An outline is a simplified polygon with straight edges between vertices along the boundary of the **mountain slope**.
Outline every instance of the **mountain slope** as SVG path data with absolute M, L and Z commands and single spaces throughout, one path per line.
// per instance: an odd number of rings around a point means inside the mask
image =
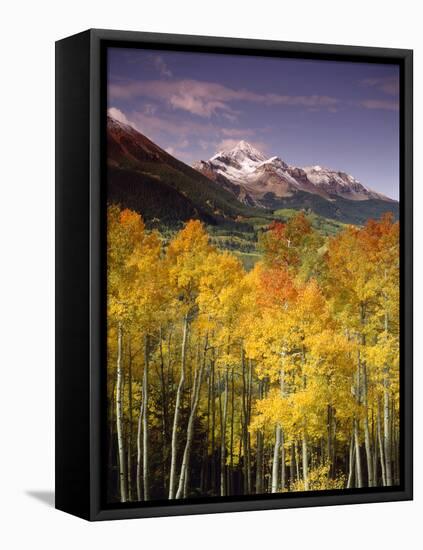
M 343 172 L 317 166 L 302 168 L 291 166 L 276 156 L 269 158 L 245 141 L 240 141 L 232 150 L 217 153 L 209 160 L 195 163 L 192 167 L 223 185 L 227 191 L 231 191 L 230 185 L 234 186 L 233 194 L 241 201 L 247 204 L 269 209 L 288 207 L 299 208 L 309 208 L 318 213 L 324 210 L 326 215 L 351 223 L 361 223 L 367 219 L 370 212 L 377 216 L 386 211 L 392 211 L 396 216 L 398 212 L 398 203 L 366 187 L 352 176 Z
M 232 222 L 238 218 L 264 214 L 255 208 L 251 208 L 241 203 L 233 192 L 226 189 L 220 184 L 173 157 L 135 129 L 108 116 L 107 127 L 108 187 L 108 199 L 125 207 L 131 208 L 139 212 L 148 220 L 155 218 L 166 224 L 173 224 L 193 218 L 198 218 L 212 225 Z
M 290 197 L 285 197 L 265 196 L 262 200 L 264 206 L 274 209 L 285 209 L 306 210 L 323 217 L 335 220 L 343 223 L 357 225 L 364 225 L 368 219 L 378 219 L 385 213 L 391 212 L 397 220 L 399 213 L 399 205 L 397 202 L 378 199 L 371 199 L 364 201 L 351 200 L 341 197 L 337 197 L 332 200 L 327 200 L 318 195 L 300 191 Z
M 255 218 L 265 223 L 274 219 L 274 209 L 284 209 L 307 210 L 323 217 L 345 223 L 362 224 L 370 217 L 377 218 L 388 210 L 398 217 L 398 203 L 369 190 L 347 174 L 317 167 L 303 169 L 290 166 L 277 157 L 267 158 L 248 143 L 242 142 L 229 153 L 219 153 L 207 161 L 202 161 L 191 167 L 176 159 L 132 127 L 108 116 L 107 132 L 108 176 L 108 201 L 140 212 L 147 222 L 175 226 L 191 218 L 198 218 L 209 225 L 222 226 L 250 231 Z

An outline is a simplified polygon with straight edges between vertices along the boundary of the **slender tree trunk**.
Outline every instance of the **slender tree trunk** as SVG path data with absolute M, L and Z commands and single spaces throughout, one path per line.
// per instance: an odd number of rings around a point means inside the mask
M 372 407 L 371 433 L 371 437 L 373 452 L 373 471 L 374 485 L 377 486 L 378 484 L 378 477 L 377 473 L 378 463 L 378 448 L 377 431 L 375 421 L 375 415 L 374 410 Z
M 131 346 L 131 342 L 129 339 L 128 346 L 128 391 L 129 401 L 128 405 L 129 409 L 129 422 L 127 442 L 127 475 L 128 497 L 129 502 L 133 499 L 132 492 L 132 442 L 133 420 L 133 415 L 132 408 L 133 404 L 132 393 L 132 365 Z
M 161 394 L 162 416 L 162 468 L 163 488 L 166 494 L 167 484 L 166 482 L 167 466 L 168 431 L 167 422 L 168 420 L 167 399 L 164 362 L 163 353 L 163 342 L 162 329 L 160 326 L 159 339 L 160 363 L 160 384 Z
M 142 455 L 143 457 L 142 448 L 142 430 L 143 408 L 143 397 L 141 397 L 139 412 L 137 431 L 137 457 L 136 478 L 137 496 L 137 500 L 141 501 L 143 497 L 142 486 Z M 143 396 L 143 390 L 142 393 Z
M 215 391 L 215 362 L 213 357 L 211 364 L 211 403 L 212 417 L 211 440 L 211 484 L 212 494 L 215 495 L 216 493 L 216 473 L 215 450 L 215 432 L 216 414 Z
M 183 332 L 181 356 L 181 369 L 179 382 L 176 395 L 174 416 L 172 432 L 171 449 L 171 461 L 169 485 L 169 499 L 175 499 L 176 474 L 177 448 L 177 435 L 179 424 L 179 420 L 180 408 L 185 379 L 186 345 L 187 347 L 188 319 L 188 314 L 186 314 L 183 323 Z
M 261 429 L 258 429 L 256 435 L 256 494 L 263 494 L 263 433 Z M 259 385 L 258 389 L 259 395 L 259 401 L 263 397 L 262 393 L 262 389 L 263 381 L 259 379 Z
M 308 447 L 307 434 L 305 428 L 304 431 L 302 441 L 302 453 L 303 471 L 303 475 L 304 487 L 305 491 L 309 491 L 309 484 L 308 461 Z
M 149 442 L 148 417 L 148 409 L 149 389 L 148 385 L 149 367 L 149 337 L 147 333 L 145 336 L 145 356 L 144 365 L 143 388 L 143 416 L 142 420 L 143 426 L 143 479 L 144 499 L 145 501 L 149 500 Z
M 392 486 L 392 473 L 391 450 L 391 433 L 390 424 L 391 426 L 390 409 L 389 382 L 388 378 L 387 369 L 385 369 L 383 384 L 384 390 L 383 396 L 384 396 L 384 446 L 385 467 L 386 485 L 388 486 Z
M 228 369 L 226 369 L 224 381 L 224 395 L 223 408 L 220 397 L 221 411 L 221 453 L 220 476 L 220 496 L 226 496 L 227 491 L 226 482 L 226 428 L 227 414 L 228 392 Z
M 248 428 L 250 423 L 251 417 L 252 391 L 252 362 L 249 358 L 248 376 L 247 395 L 247 422 L 246 426 L 247 434 L 247 488 L 248 494 L 252 494 L 252 487 L 251 454 L 251 438 L 250 433 Z
M 118 323 L 118 342 L 117 365 L 116 401 L 116 410 L 117 432 L 118 446 L 119 466 L 120 498 L 121 502 L 127 502 L 127 486 L 126 465 L 124 444 L 123 435 L 123 417 L 122 396 L 123 374 L 122 361 L 123 363 L 122 350 L 122 345 L 123 331 L 121 322 Z
M 362 472 L 361 464 L 360 447 L 359 441 L 358 422 L 356 418 L 354 421 L 354 434 L 355 448 L 356 470 L 356 485 L 359 489 L 363 487 Z
M 275 430 L 275 441 L 273 454 L 272 469 L 272 479 L 271 492 L 274 493 L 278 492 L 279 480 L 278 481 L 279 467 L 279 457 L 281 441 L 281 428 L 280 424 L 277 424 Z
M 234 438 L 234 423 L 235 413 L 234 409 L 235 405 L 235 399 L 234 376 L 234 367 L 232 367 L 231 378 L 231 413 L 230 436 L 230 485 L 228 489 L 228 494 L 233 494 L 234 490 L 233 483 L 233 460 Z
M 299 449 L 299 443 L 297 444 L 296 442 L 295 447 L 295 456 L 296 474 L 296 478 L 298 482 L 300 479 L 300 468 Z
M 110 421 L 109 428 L 110 426 L 108 446 L 109 445 L 108 451 L 109 451 L 108 459 L 109 463 L 109 471 L 112 471 L 114 464 L 114 454 L 115 448 L 114 437 L 114 432 L 116 425 L 115 413 L 116 411 L 116 402 L 115 398 L 116 386 L 116 378 L 117 377 L 113 376 L 111 396 L 110 405 Z M 119 459 L 117 456 L 117 462 Z
M 367 462 L 368 482 L 368 486 L 371 487 L 375 485 L 374 481 L 373 464 L 373 454 L 371 442 L 369 426 L 368 417 L 369 412 L 368 409 L 368 383 L 367 368 L 366 364 L 363 364 L 363 402 L 365 411 L 364 412 L 364 433 L 366 456 Z
M 247 401 L 247 397 L 246 393 L 247 389 L 245 366 L 244 349 L 241 343 L 241 354 L 242 376 L 243 387 L 242 388 L 242 435 L 243 457 L 243 472 L 244 490 L 244 494 L 249 494 L 248 485 L 248 422 Z
M 384 448 L 385 466 L 386 486 L 392 486 L 391 438 L 391 433 L 390 429 L 391 425 L 390 410 L 390 398 L 389 393 L 390 387 L 388 366 L 386 365 L 384 369 L 383 384 L 383 396 L 384 402 L 383 406 L 384 416 Z M 390 325 L 389 324 L 388 312 L 386 310 L 385 314 L 384 327 L 387 334 Z
M 355 457 L 355 445 L 354 432 L 351 437 L 349 449 L 349 471 L 347 483 L 347 488 L 352 488 L 353 484 L 354 477 Z
M 286 463 L 285 442 L 285 437 L 284 432 L 281 428 L 281 481 L 280 483 L 281 491 L 284 491 L 286 487 L 286 468 L 285 463 Z
M 326 458 L 329 463 L 329 477 L 332 477 L 332 459 L 331 461 L 332 455 L 332 406 L 329 404 L 327 408 L 327 445 Z
M 209 370 L 208 377 L 207 400 L 207 424 L 205 438 L 203 454 L 201 481 L 200 485 L 201 487 L 201 493 L 204 494 L 208 488 L 209 476 L 209 442 L 210 426 L 211 394 L 211 370 Z
M 203 374 L 206 360 L 207 346 L 207 339 L 206 337 L 203 359 L 200 363 L 199 369 L 196 369 L 194 380 L 194 386 L 192 395 L 191 410 L 188 422 L 186 443 L 183 456 L 178 488 L 176 495 L 176 499 L 180 499 L 187 494 L 188 469 L 192 444 L 194 429 L 194 423 L 199 400 Z
M 395 425 L 396 414 L 395 409 L 394 397 L 392 394 L 391 401 L 392 405 L 391 412 L 392 439 L 393 478 L 394 484 L 399 484 L 399 476 L 400 478 L 399 469 L 399 446 L 398 448 L 399 443 L 398 432 Z
M 295 443 L 296 442 L 292 441 L 290 449 L 290 485 L 292 491 L 296 478 L 296 460 Z

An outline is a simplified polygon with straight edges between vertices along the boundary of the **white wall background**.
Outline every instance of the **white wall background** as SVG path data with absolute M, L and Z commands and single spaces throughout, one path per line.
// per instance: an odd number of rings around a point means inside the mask
M 279 1 L 215 0 L 161 0 L 150 2 L 122 0 L 16 1 L 2 4 L 0 63 L 0 149 L 1 153 L 0 188 L 0 501 L 0 545 L 7 550 L 17 548 L 55 548 L 68 549 L 96 547 L 101 549 L 138 548 L 206 549 L 211 548 L 293 548 L 392 549 L 421 547 L 422 497 L 423 430 L 420 328 L 422 305 L 421 277 L 423 228 L 419 214 L 423 206 L 421 154 L 423 145 L 420 125 L 423 105 L 422 59 L 423 51 L 421 21 L 418 1 L 362 0 L 343 2 L 337 0 Z M 90 524 L 57 511 L 42 501 L 51 500 L 54 483 L 54 278 L 54 41 L 91 27 L 345 44 L 415 48 L 415 145 L 416 263 L 415 448 L 415 502 L 140 520 Z

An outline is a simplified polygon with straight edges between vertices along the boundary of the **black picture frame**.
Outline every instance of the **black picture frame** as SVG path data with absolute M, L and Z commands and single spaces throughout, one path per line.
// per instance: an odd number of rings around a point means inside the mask
M 411 50 L 316 44 L 91 29 L 56 42 L 56 435 L 56 508 L 88 520 L 101 520 L 316 506 L 410 500 L 413 494 L 413 470 L 412 303 L 412 263 L 413 77 L 413 54 Z M 105 195 L 104 191 L 106 98 L 105 87 L 105 48 L 111 45 L 189 51 L 384 63 L 397 63 L 400 67 L 400 231 L 401 353 L 400 395 L 401 405 L 401 486 L 395 487 L 253 496 L 108 505 L 105 501 L 102 456 L 105 436 L 102 418 L 105 406 Z

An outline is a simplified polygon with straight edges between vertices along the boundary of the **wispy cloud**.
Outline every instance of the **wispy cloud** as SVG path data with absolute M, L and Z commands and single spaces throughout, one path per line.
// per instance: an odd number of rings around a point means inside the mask
M 198 122 L 190 120 L 186 120 L 182 121 L 174 118 L 150 114 L 136 111 L 131 113 L 130 117 L 133 123 L 134 127 L 142 133 L 150 137 L 156 138 L 161 135 L 165 135 L 169 136 L 187 138 L 191 136 L 200 136 L 204 138 L 215 135 L 218 131 L 215 126 L 208 122 Z
M 145 103 L 143 106 L 143 112 L 147 115 L 148 115 L 152 116 L 156 114 L 158 108 L 157 105 L 156 105 L 149 103 Z
M 178 147 L 186 147 L 188 143 L 188 139 L 196 137 L 202 150 L 212 145 L 215 147 L 219 141 L 225 138 L 245 139 L 255 135 L 257 131 L 247 128 L 239 128 L 221 127 L 209 121 L 181 120 L 170 115 L 168 116 L 159 115 L 156 108 L 147 108 L 147 103 L 142 111 L 132 111 L 127 115 L 120 109 L 113 106 L 108 109 L 108 114 L 121 122 L 131 125 L 141 132 L 149 137 L 156 138 L 161 135 L 177 137 L 179 141 Z
M 242 139 L 248 139 L 254 146 L 263 151 L 267 151 L 267 144 L 259 139 L 252 139 L 259 132 L 250 128 L 240 128 L 222 127 L 209 121 L 181 120 L 177 118 L 156 114 L 155 108 L 151 114 L 150 110 L 135 111 L 125 114 L 121 109 L 111 106 L 108 110 L 108 114 L 121 122 L 128 124 L 157 143 L 162 144 L 171 141 L 172 145 L 165 147 L 169 153 L 183 160 L 190 161 L 191 157 L 187 149 L 197 145 L 201 150 L 211 154 L 219 150 L 228 150 L 232 148 Z
M 225 136 L 229 138 L 230 137 L 242 139 L 244 139 L 251 136 L 255 134 L 255 131 L 251 129 L 233 128 L 221 128 L 221 133 Z
M 375 99 L 365 99 L 358 104 L 366 109 L 370 109 L 394 111 L 399 111 L 399 105 L 398 101 L 393 100 Z
M 114 107 L 112 107 L 108 109 L 108 114 L 115 119 L 120 122 L 126 124 L 132 125 L 132 124 L 128 119 L 126 115 L 119 109 Z
M 231 104 L 235 102 L 251 102 L 268 106 L 280 105 L 304 107 L 308 109 L 318 109 L 333 110 L 340 104 L 337 98 L 324 95 L 286 95 L 274 93 L 259 93 L 244 89 L 234 89 L 218 83 L 194 80 L 176 80 L 170 81 L 155 80 L 142 82 L 136 81 L 110 83 L 109 90 L 111 99 L 130 99 L 141 97 L 164 101 L 170 108 L 183 110 L 195 115 L 205 118 L 210 118 L 214 115 L 220 114 L 233 121 L 238 113 Z
M 216 147 L 217 151 L 228 151 L 235 147 L 239 143 L 240 139 L 235 139 L 227 138 L 229 139 L 224 139 L 219 142 Z M 267 144 L 262 141 L 253 140 L 249 140 L 249 143 L 259 150 L 266 153 L 268 148 Z
M 167 64 L 164 60 L 162 56 L 158 55 L 153 57 L 153 63 L 158 72 L 159 72 L 160 76 L 167 78 L 171 78 L 173 75 L 172 71 L 170 69 Z
M 361 81 L 362 85 L 369 88 L 373 88 L 387 95 L 395 96 L 399 96 L 399 78 L 394 76 L 395 77 L 373 78 L 368 78 Z

